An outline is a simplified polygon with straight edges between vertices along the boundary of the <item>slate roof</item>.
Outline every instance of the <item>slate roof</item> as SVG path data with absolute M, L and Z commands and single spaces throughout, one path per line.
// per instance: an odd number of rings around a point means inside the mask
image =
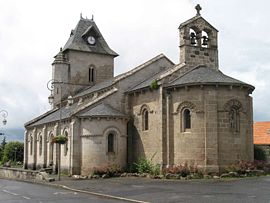
M 114 78 L 112 78 L 107 80 L 106 80 L 102 82 L 98 83 L 93 86 L 88 87 L 82 90 L 73 97 L 75 98 L 80 97 L 94 92 L 98 91 L 102 89 L 104 89 L 111 86 L 113 83 Z
M 118 56 L 118 54 L 111 49 L 106 42 L 102 35 L 97 26 L 93 20 L 81 18 L 77 25 L 75 29 L 71 31 L 71 33 L 70 37 L 64 47 L 63 51 L 69 50 L 67 49 L 76 50 L 90 52 L 96 53 L 107 54 L 114 56 Z M 96 44 L 95 46 L 90 46 L 85 40 L 82 36 L 88 31 L 91 30 L 91 29 L 95 31 L 92 32 L 95 32 L 97 37 Z
M 254 144 L 261 145 L 270 145 L 270 121 L 266 122 L 254 122 L 253 126 L 253 130 Z
M 105 117 L 109 116 L 118 117 L 127 117 L 127 115 L 126 115 L 110 106 L 111 105 L 101 103 L 93 108 L 90 109 L 82 113 L 78 114 L 79 117 Z
M 206 67 L 207 66 L 198 66 L 185 74 L 177 78 L 173 81 L 168 84 L 167 86 L 178 86 L 198 84 L 214 84 L 233 85 L 239 85 L 248 86 L 253 89 L 254 89 L 254 87 L 248 84 L 241 81 L 228 76 L 222 73 L 221 71 Z
M 150 87 L 151 84 L 153 80 L 154 80 L 158 79 L 160 75 L 161 75 L 168 70 L 164 70 L 166 71 L 162 71 L 158 72 L 155 74 L 146 79 L 140 83 L 135 85 L 135 86 L 127 90 L 126 92 L 132 92 L 137 90 L 142 89 L 149 87 Z
M 38 121 L 29 122 L 25 124 L 26 127 L 30 127 L 44 124 L 57 121 L 60 119 L 60 109 L 56 110 L 51 113 L 45 113 L 43 118 L 39 119 L 36 120 Z M 65 106 L 62 107 L 62 120 L 66 119 L 70 117 L 70 113 L 76 108 L 77 104 L 78 103 L 75 103 L 68 108 Z

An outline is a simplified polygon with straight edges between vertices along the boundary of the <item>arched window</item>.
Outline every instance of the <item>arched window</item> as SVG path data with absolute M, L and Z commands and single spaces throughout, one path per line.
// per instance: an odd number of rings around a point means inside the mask
M 203 31 L 202 31 L 201 46 L 205 48 L 206 48 L 210 45 L 208 44 L 209 38 L 207 32 Z
M 64 145 L 64 156 L 67 156 L 68 150 L 68 143 L 69 141 L 68 136 L 68 132 L 66 131 L 65 130 L 64 135 L 66 138 L 67 136 L 67 141 Z
M 39 138 L 39 154 L 41 157 L 42 153 L 42 144 L 43 144 L 42 140 L 42 136 L 40 133 Z
M 143 125 L 143 130 L 145 131 L 149 129 L 149 113 L 147 109 L 144 109 L 142 114 L 143 118 L 142 119 L 143 123 L 142 121 Z
M 190 44 L 194 46 L 197 46 L 198 44 L 197 38 L 197 34 L 194 29 L 190 28 L 189 32 Z
M 232 132 L 239 132 L 240 130 L 240 121 L 239 110 L 237 108 L 233 107 L 232 107 L 229 112 L 229 116 L 230 128 Z
M 115 139 L 115 135 L 113 133 L 109 133 L 108 138 L 108 153 L 115 153 L 115 149 L 114 145 Z
M 30 155 L 32 155 L 33 151 L 33 138 L 31 134 L 30 136 Z
M 191 113 L 189 109 L 185 109 L 183 112 L 183 127 L 184 131 L 187 131 L 191 129 Z
M 92 83 L 95 81 L 95 71 L 93 66 L 92 65 L 89 69 L 89 82 Z

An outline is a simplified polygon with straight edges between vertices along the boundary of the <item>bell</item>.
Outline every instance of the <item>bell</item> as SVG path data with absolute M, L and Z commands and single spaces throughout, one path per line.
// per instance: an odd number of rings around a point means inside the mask
M 208 46 L 208 38 L 205 36 L 202 37 L 203 39 L 202 45 L 204 46 Z
M 194 32 L 191 32 L 190 37 L 190 41 L 191 45 L 196 45 L 196 36 Z

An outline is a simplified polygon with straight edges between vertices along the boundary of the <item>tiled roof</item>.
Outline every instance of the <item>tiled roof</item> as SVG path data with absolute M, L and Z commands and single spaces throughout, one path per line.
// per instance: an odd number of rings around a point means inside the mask
M 81 18 L 76 27 L 71 33 L 70 37 L 64 47 L 63 50 L 64 51 L 69 49 L 83 51 L 96 53 L 107 54 L 115 56 L 119 55 L 111 49 L 110 48 L 103 37 L 97 26 L 93 20 L 85 19 Z M 85 32 L 90 30 L 93 29 L 96 34 L 97 38 L 95 46 L 91 46 L 84 40 L 82 36 L 86 33 Z
M 253 89 L 254 89 L 254 87 L 248 84 L 241 81 L 228 76 L 222 73 L 221 71 L 206 67 L 207 66 L 197 66 L 199 67 L 193 69 L 185 74 L 176 79 L 167 85 L 168 86 L 178 86 L 198 84 L 215 84 L 234 85 L 241 85 L 248 86 Z
M 110 106 L 111 105 L 101 103 L 101 104 L 98 105 L 82 113 L 78 114 L 79 117 L 104 117 L 108 116 L 119 117 L 124 117 L 128 116 L 126 115 Z
M 253 130 L 254 144 L 261 145 L 270 145 L 270 121 L 266 122 L 254 122 L 253 126 Z

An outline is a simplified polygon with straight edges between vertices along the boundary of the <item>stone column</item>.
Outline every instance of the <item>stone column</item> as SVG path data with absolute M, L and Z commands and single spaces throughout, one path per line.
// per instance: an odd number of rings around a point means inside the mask
M 43 144 L 42 148 L 43 162 L 43 167 L 46 168 L 47 166 L 47 128 L 45 124 L 42 130 L 42 136 L 43 134 L 42 139 L 42 146 Z
M 217 91 L 214 89 L 206 89 L 204 93 L 205 93 L 204 98 L 204 106 L 205 116 L 204 120 L 205 124 L 205 172 L 219 172 L 218 159 L 218 131 L 217 122 L 218 110 Z
M 52 144 L 54 145 L 53 148 L 53 169 L 56 174 L 58 170 L 58 158 L 57 160 L 58 154 L 58 148 L 56 143 Z M 56 123 L 54 127 L 53 134 L 55 136 L 59 135 L 58 134 L 58 129 L 57 131 L 58 127 L 58 123 Z
M 36 128 L 34 128 L 33 133 L 33 170 L 37 169 L 36 168 L 37 160 L 37 132 Z
M 25 170 L 26 169 L 28 168 L 28 132 L 29 131 L 25 130 L 24 137 L 24 162 L 23 166 Z
M 70 160 L 71 158 L 70 165 L 70 174 L 74 175 L 75 174 L 80 174 L 81 172 L 81 139 L 80 124 L 80 120 L 77 118 L 73 118 L 70 124 L 70 130 L 71 140 L 70 138 L 71 146 L 71 155 Z

